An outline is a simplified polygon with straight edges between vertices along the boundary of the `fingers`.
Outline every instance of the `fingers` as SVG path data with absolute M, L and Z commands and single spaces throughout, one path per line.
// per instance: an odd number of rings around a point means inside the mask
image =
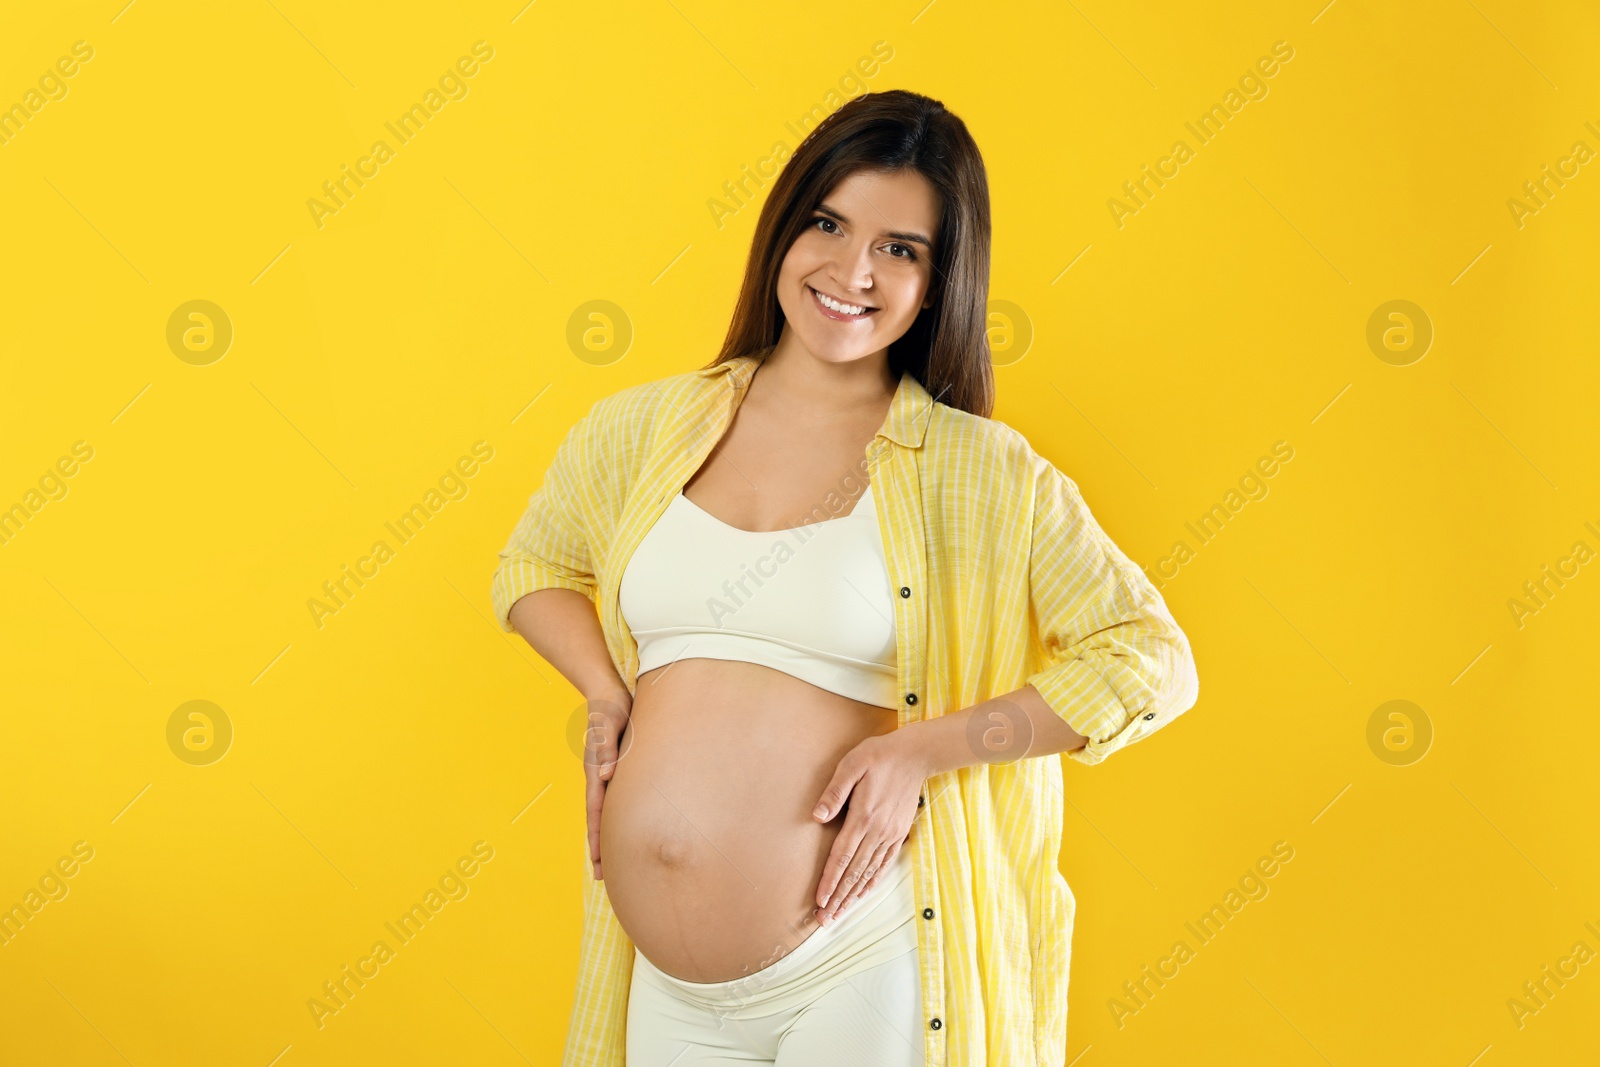
M 865 865 L 861 876 L 852 889 L 843 899 L 834 910 L 835 917 L 842 913 L 869 890 L 880 878 L 883 870 L 888 866 L 890 853 L 886 845 L 881 852 Z
M 589 765 L 586 769 L 586 814 L 587 832 L 590 854 L 596 880 L 601 880 L 600 855 L 600 820 L 606 784 L 600 777 L 595 767 Z
M 586 703 L 586 727 L 584 737 L 584 762 L 598 767 L 602 780 L 609 780 L 620 757 L 619 746 L 631 719 L 631 698 L 624 689 L 620 694 L 587 698 Z
M 813 817 L 821 822 L 831 821 L 843 808 L 853 788 L 864 772 L 865 766 L 847 754 L 840 762 L 828 784 L 821 795 L 818 803 L 813 812 Z
M 862 882 L 858 884 L 858 888 L 851 898 L 844 903 L 847 908 L 854 900 L 863 896 L 873 888 L 882 878 L 884 874 L 891 866 L 901 846 L 893 845 L 886 849 L 876 866 Z
M 824 909 L 840 889 L 842 880 L 855 858 L 865 831 L 853 812 L 836 837 L 824 865 L 816 899 L 818 910 Z
M 597 711 L 589 711 L 589 725 L 585 735 L 585 762 L 597 768 L 600 781 L 609 781 L 614 771 L 618 757 L 619 731 L 613 719 Z
M 848 905 L 863 892 L 878 875 L 886 861 L 886 851 L 890 846 L 886 843 L 880 843 L 874 846 L 860 850 L 830 903 L 820 910 L 819 921 L 830 925 Z
M 595 880 L 602 880 L 600 837 L 601 814 L 605 791 L 620 758 L 620 742 L 628 727 L 631 698 L 625 693 L 615 698 L 588 700 L 583 756 L 586 782 L 586 819 L 590 856 Z

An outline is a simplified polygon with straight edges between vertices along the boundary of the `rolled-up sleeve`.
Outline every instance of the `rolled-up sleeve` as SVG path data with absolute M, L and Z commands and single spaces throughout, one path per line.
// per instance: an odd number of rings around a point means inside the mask
M 1089 742 L 1066 755 L 1090 766 L 1165 725 L 1193 705 L 1198 698 L 1198 677 L 1189 642 L 1154 586 L 1098 525 L 1073 482 L 1043 458 L 1037 458 L 1029 568 L 1031 606 L 1045 665 L 1027 678 L 1049 706 Z
M 494 612 L 503 631 L 516 632 L 508 619 L 512 607 L 522 596 L 541 589 L 562 588 L 577 591 L 594 601 L 597 585 L 586 516 L 586 494 L 593 490 L 591 437 L 595 415 L 592 410 L 571 427 L 558 449 L 539 488 L 535 491 L 500 555 L 491 588 Z

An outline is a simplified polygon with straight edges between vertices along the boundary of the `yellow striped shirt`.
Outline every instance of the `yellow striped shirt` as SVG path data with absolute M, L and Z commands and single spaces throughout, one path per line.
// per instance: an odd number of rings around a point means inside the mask
M 1089 743 L 1067 757 L 1091 765 L 1162 727 L 1195 703 L 1199 684 L 1188 640 L 1145 574 L 1103 533 L 1071 480 L 1033 451 L 1021 433 L 1004 424 L 936 402 L 912 374 L 904 373 L 866 459 L 895 603 L 900 725 L 958 711 L 1030 684 Z M 906 847 L 913 864 L 926 1064 L 947 1067 L 1059 1066 L 1065 1059 L 1068 974 L 1075 899 L 1057 867 L 1062 835 L 1062 764 L 1060 758 L 1026 758 L 1005 763 L 981 762 L 929 779 Z M 637 646 L 620 612 L 618 590 L 624 567 L 642 538 L 724 435 L 762 356 L 751 355 L 621 390 L 600 400 L 569 431 L 502 553 L 492 584 L 493 609 L 506 632 L 512 603 L 529 592 L 551 587 L 577 590 L 595 602 L 611 659 L 631 692 L 637 679 Z M 580 966 L 563 1063 L 567 1067 L 624 1067 L 625 1024 L 634 948 L 610 907 L 604 882 L 589 879 L 585 894 Z

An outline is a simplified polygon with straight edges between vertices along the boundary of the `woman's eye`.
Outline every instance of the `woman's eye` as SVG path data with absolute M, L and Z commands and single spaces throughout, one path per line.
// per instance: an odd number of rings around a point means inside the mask
M 902 258 L 915 262 L 919 257 L 915 250 L 910 246 L 896 241 L 889 246 L 891 258 Z M 820 227 L 822 232 L 833 234 L 839 232 L 836 221 L 826 216 L 818 216 L 812 220 L 813 227 Z M 893 250 L 900 249 L 905 254 L 898 254 Z

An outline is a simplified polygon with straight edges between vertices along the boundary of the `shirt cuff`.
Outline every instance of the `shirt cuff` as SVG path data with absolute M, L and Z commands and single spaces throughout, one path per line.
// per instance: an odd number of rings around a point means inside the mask
M 1147 678 L 1118 656 L 1091 650 L 1077 658 L 1051 666 L 1028 677 L 1026 683 L 1033 686 L 1055 713 L 1088 741 L 1085 745 L 1064 754 L 1085 765 L 1096 765 L 1125 746 L 1142 739 L 1163 726 L 1193 704 L 1197 688 L 1192 662 L 1186 654 L 1171 665 L 1177 669 L 1166 673 L 1163 687 L 1152 688 Z
M 517 629 L 509 622 L 509 614 L 516 601 L 529 593 L 548 588 L 569 589 L 583 594 L 593 602 L 596 595 L 595 583 L 551 568 L 530 557 L 514 556 L 503 560 L 494 575 L 491 592 L 496 621 L 504 632 L 515 633 Z

